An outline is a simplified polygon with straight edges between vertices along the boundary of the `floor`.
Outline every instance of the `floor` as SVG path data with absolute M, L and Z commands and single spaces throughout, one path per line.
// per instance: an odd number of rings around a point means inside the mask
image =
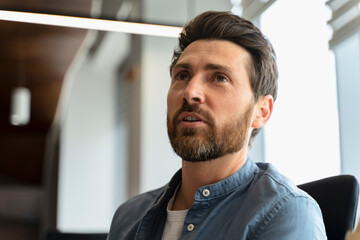
M 4 182 L 0 184 L 0 240 L 39 240 L 40 238 L 39 234 L 40 230 L 40 213 L 41 191 L 40 187 L 36 186 L 25 185 L 5 183 Z

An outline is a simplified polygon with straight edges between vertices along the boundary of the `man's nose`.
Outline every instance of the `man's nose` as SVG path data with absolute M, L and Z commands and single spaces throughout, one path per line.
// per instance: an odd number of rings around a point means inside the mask
M 187 102 L 191 104 L 194 103 L 203 103 L 205 99 L 204 90 L 204 83 L 201 76 L 194 76 L 188 83 L 188 84 L 184 92 L 184 96 L 183 97 L 184 101 L 186 100 Z

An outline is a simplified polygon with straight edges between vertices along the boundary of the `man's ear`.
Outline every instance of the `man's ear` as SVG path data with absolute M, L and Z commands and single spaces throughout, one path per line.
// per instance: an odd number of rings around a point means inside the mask
M 253 127 L 251 128 L 261 128 L 269 119 L 271 115 L 273 108 L 273 98 L 271 95 L 267 95 L 260 98 L 259 99 L 256 104 L 253 121 L 251 126 Z

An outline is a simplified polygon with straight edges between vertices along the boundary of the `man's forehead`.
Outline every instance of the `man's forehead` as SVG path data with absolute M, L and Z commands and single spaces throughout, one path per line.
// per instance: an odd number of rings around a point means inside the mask
M 198 46 L 202 46 L 206 44 L 211 46 L 218 45 L 223 45 L 223 47 L 228 46 L 232 46 L 235 50 L 236 48 L 240 49 L 245 52 L 248 52 L 244 47 L 240 45 L 235 42 L 229 40 L 223 39 L 200 39 L 190 43 L 183 51 L 184 52 L 191 51 L 194 45 Z M 212 50 L 216 50 L 218 49 L 214 49 Z
M 202 62 L 200 63 L 205 64 L 205 68 L 209 70 L 215 69 L 229 71 L 233 68 L 228 65 L 232 63 L 236 65 L 240 63 L 244 63 L 247 65 L 251 60 L 251 56 L 246 49 L 230 41 L 224 40 L 207 39 L 205 40 L 198 40 L 193 42 L 188 46 L 183 51 L 174 67 L 175 68 L 182 67 L 180 68 L 190 69 L 193 63 L 200 59 L 202 60 L 206 60 L 206 62 Z

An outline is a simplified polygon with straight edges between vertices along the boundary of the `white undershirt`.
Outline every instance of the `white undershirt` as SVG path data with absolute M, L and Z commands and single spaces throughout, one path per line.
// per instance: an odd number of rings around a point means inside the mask
M 180 238 L 185 219 L 187 214 L 188 210 L 179 210 L 177 211 L 171 210 L 173 205 L 174 200 L 179 186 L 178 186 L 173 196 L 169 202 L 167 208 L 167 217 L 164 229 L 163 231 L 162 240 L 177 240 Z

